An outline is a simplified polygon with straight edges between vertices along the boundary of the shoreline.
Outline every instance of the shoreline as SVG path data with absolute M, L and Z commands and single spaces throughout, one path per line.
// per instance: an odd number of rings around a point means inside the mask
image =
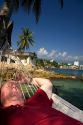
M 50 71 L 43 70 L 41 69 L 37 69 L 39 70 L 31 71 L 31 72 L 34 77 L 41 77 L 53 80 L 58 79 L 62 79 L 67 80 L 65 79 L 74 80 L 83 80 L 83 76 L 78 77 L 73 75 L 68 75 L 60 74 Z
M 37 67 L 33 67 L 35 68 L 31 67 L 31 65 L 23 66 L 24 65 L 10 64 L 4 64 L 6 63 L 2 64 L 0 62 L 0 77 L 3 77 L 1 78 L 5 80 L 12 79 L 13 76 L 14 78 L 15 73 L 18 72 L 23 72 L 27 75 L 29 75 L 33 77 L 40 77 L 50 79 L 52 80 L 57 79 L 66 79 L 77 80 L 78 79 L 83 80 L 83 76 L 77 77 L 78 76 L 74 76 L 70 75 L 72 76 L 69 75 L 59 74 L 52 71 L 48 71 L 44 69 L 39 68 L 38 70 Z

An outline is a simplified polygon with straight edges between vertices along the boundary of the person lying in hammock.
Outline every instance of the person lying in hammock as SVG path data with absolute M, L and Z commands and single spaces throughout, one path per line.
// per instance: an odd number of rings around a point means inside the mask
M 2 107 L 0 107 L 0 125 L 83 125 L 83 123 L 72 118 L 53 108 L 52 107 L 53 100 L 51 99 L 52 95 L 52 84 L 50 80 L 41 78 L 33 78 L 31 84 L 33 84 L 40 87 L 34 95 L 30 98 L 25 101 L 22 94 L 21 90 L 19 88 L 18 84 L 22 84 L 23 82 L 27 82 L 27 79 L 22 78 L 20 79 L 22 80 L 17 82 L 12 80 L 5 83 L 1 88 L 1 101 Z

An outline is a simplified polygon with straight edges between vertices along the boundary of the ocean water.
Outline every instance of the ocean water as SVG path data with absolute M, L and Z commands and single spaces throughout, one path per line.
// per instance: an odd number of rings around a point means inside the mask
M 53 82 L 53 92 L 58 94 L 58 95 L 66 100 L 80 109 L 83 110 L 83 81 L 79 80 L 66 80 L 58 79 L 57 81 L 57 79 L 51 82 Z
M 57 79 L 53 81 L 53 86 L 54 84 L 53 91 L 53 92 L 57 93 L 59 96 L 63 98 L 69 102 L 82 110 L 83 110 L 83 80 L 77 79 L 79 80 L 75 80 L 61 79 Z M 48 69 L 50 70 L 60 74 L 71 75 L 79 76 L 83 76 L 83 70 L 79 70 L 67 69 L 56 69 L 52 68 L 54 69 Z
M 54 68 L 50 68 L 46 70 L 48 70 L 53 71 L 59 74 L 72 75 L 78 76 L 82 76 L 83 74 L 83 70 L 70 69 L 58 69 Z

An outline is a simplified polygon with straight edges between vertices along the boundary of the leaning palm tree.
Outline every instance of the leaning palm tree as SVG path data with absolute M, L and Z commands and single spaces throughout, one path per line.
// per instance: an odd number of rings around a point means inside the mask
M 27 50 L 27 48 L 28 50 L 31 44 L 32 46 L 34 42 L 33 38 L 33 35 L 31 31 L 30 32 L 29 28 L 24 28 L 22 29 L 22 33 L 23 34 L 19 35 L 19 41 L 17 41 L 18 50 L 23 51 Z

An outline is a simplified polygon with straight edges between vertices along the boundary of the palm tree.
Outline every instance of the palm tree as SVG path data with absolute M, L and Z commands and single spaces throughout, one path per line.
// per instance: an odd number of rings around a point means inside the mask
M 2 14 L 4 9 L 5 10 L 4 13 L 5 16 L 10 17 L 12 16 L 13 12 L 17 11 L 21 6 L 25 11 L 25 12 L 29 12 L 27 13 L 29 14 L 31 10 L 32 10 L 32 11 L 34 14 L 36 18 L 36 22 L 38 22 L 41 11 L 41 0 L 4 0 L 4 1 L 3 5 L 0 11 L 3 11 L 1 12 Z M 5 9 L 6 7 L 6 11 Z
M 24 28 L 22 29 L 22 33 L 23 34 L 19 35 L 19 41 L 17 41 L 18 50 L 23 51 L 29 49 L 30 44 L 31 45 L 33 45 L 34 41 L 33 39 L 33 35 L 31 31 L 30 32 L 29 28 Z
M 4 40 L 2 40 L 0 47 L 2 48 L 6 42 L 8 44 L 11 46 L 11 35 L 13 27 L 13 23 L 12 21 L 11 26 L 10 24 L 10 19 L 13 13 L 13 12 L 17 11 L 20 7 L 23 7 L 25 11 L 26 12 L 30 13 L 31 9 L 34 14 L 36 19 L 36 22 L 38 22 L 41 12 L 41 1 L 43 0 L 4 0 L 4 2 L 2 8 L 0 8 L 0 18 L 4 18 L 3 19 L 4 22 L 1 23 L 5 24 L 5 29 L 6 33 L 5 31 L 6 34 L 4 38 Z M 57 0 L 60 2 L 61 8 L 63 8 L 63 1 L 65 0 Z M 0 27 L 0 32 L 2 32 L 4 28 L 2 24 Z M 10 26 L 9 28 L 9 30 L 7 31 L 9 24 Z M 1 40 L 2 35 L 0 35 L 1 36 L 0 38 Z M 7 40 L 6 39 L 8 39 L 8 43 Z

